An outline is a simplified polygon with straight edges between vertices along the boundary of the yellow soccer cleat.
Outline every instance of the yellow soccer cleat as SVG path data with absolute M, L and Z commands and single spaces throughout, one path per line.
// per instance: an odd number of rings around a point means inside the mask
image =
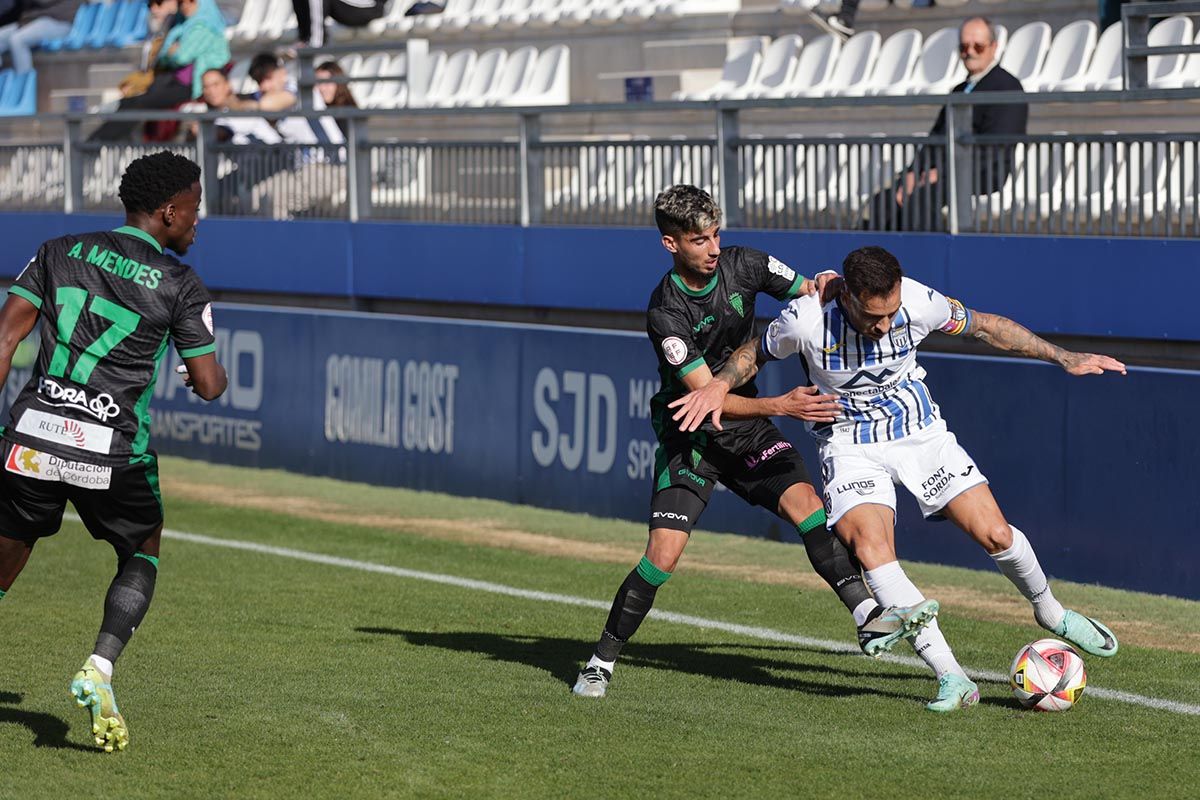
M 79 706 L 88 708 L 91 714 L 92 732 L 95 744 L 106 752 L 126 749 L 129 741 L 129 733 L 125 721 L 119 712 L 111 684 L 89 658 L 71 682 L 70 691 Z

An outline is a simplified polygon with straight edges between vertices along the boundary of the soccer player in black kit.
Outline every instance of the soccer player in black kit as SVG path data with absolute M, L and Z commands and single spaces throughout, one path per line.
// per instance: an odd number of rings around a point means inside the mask
M 795 448 L 766 417 L 780 415 L 831 423 L 839 410 L 832 396 L 818 396 L 814 387 L 801 387 L 783 396 L 759 398 L 752 380 L 733 390 L 725 402 L 723 416 L 731 423 L 707 422 L 693 433 L 682 432 L 674 407 L 683 395 L 711 382 L 737 348 L 754 337 L 755 301 L 760 291 L 781 300 L 817 291 L 817 285 L 766 253 L 744 247 L 719 248 L 721 213 L 711 196 L 697 187 L 679 184 L 660 193 L 655 202 L 655 220 L 674 265 L 651 295 L 647 311 L 647 330 L 660 364 L 661 389 L 651 402 L 651 419 L 658 442 L 646 553 L 621 584 L 595 650 L 573 687 L 575 695 L 605 697 L 617 656 L 649 612 L 657 592 L 673 572 L 687 542 L 718 481 L 749 503 L 766 508 L 797 527 L 815 570 L 831 586 L 854 617 L 862 650 L 873 657 L 888 651 L 898 640 L 914 634 L 938 613 L 938 602 L 929 600 L 915 606 L 880 608 L 863 584 L 860 565 L 827 529 L 824 507 Z
M 69 687 L 78 703 L 90 710 L 94 742 L 106 751 L 126 749 L 130 735 L 111 688 L 113 665 L 148 610 L 156 581 L 163 517 L 155 452 L 149 448 L 149 401 L 170 338 L 185 364 L 184 380 L 200 398 L 212 401 L 226 389 L 227 376 L 217 359 L 209 294 L 193 270 L 163 251 L 166 247 L 183 256 L 195 239 L 201 192 L 199 166 L 181 156 L 163 151 L 132 161 L 122 177 L 118 193 L 126 211 L 126 224 L 115 230 L 64 236 L 44 243 L 16 280 L 0 313 L 0 386 L 8 377 L 15 348 L 41 319 L 41 348 L 32 376 L 13 404 L 0 446 L 0 599 L 9 591 L 38 539 L 58 532 L 66 502 L 70 500 L 93 538 L 110 542 L 117 554 L 117 572 L 105 597 L 102 624 L 92 653 Z

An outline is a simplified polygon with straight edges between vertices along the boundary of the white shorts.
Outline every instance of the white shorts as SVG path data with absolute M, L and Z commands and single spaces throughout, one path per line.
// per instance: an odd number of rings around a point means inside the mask
M 843 443 L 824 443 L 819 448 L 825 484 L 824 495 L 828 524 L 831 528 L 849 509 L 864 504 L 879 504 L 896 510 L 895 484 L 902 484 L 915 496 L 925 517 L 936 516 L 948 502 L 966 490 L 988 481 L 947 428 L 945 421 L 939 419 L 928 427 L 909 436 L 893 441 L 865 444 Z

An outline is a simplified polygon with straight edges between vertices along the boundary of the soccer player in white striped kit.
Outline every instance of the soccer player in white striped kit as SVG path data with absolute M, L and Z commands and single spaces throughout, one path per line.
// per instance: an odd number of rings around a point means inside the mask
M 915 496 L 926 518 L 949 518 L 987 551 L 1001 571 L 1031 603 L 1037 624 L 1094 655 L 1110 657 L 1118 651 L 1117 639 L 1106 626 L 1077 612 L 1065 609 L 1053 594 L 1027 536 L 1006 521 L 978 467 L 948 429 L 923 380 L 925 372 L 916 361 L 916 348 L 932 332 L 976 338 L 998 349 L 1058 364 L 1072 376 L 1126 371 L 1123 364 L 1107 356 L 1071 352 L 1051 344 L 1006 317 L 972 311 L 959 302 L 904 276 L 896 256 L 880 247 L 864 247 L 849 254 L 843 263 L 844 287 L 836 299 L 823 305 L 815 296 L 792 300 L 758 340 L 742 345 L 712 383 L 677 402 L 683 431 L 712 415 L 717 426 L 725 392 L 751 377 L 765 361 L 797 356 L 819 393 L 836 395 L 844 413 L 839 421 L 807 425 L 818 444 L 823 469 L 828 522 L 863 564 L 865 577 L 879 604 L 911 605 L 924 599 L 898 563 L 894 548 L 895 484 L 901 484 Z M 959 664 L 935 621 L 913 639 L 914 648 L 939 677 L 938 695 L 926 708 L 943 713 L 977 703 L 978 689 Z

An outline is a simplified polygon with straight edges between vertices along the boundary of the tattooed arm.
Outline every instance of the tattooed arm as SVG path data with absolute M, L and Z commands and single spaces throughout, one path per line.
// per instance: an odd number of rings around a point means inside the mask
M 1086 353 L 1077 353 L 1057 346 L 1041 338 L 1023 326 L 1003 316 L 971 311 L 964 335 L 980 340 L 997 349 L 1057 364 L 1072 375 L 1100 374 L 1106 371 L 1126 372 L 1124 364 L 1108 356 Z
M 729 393 L 732 389 L 742 386 L 755 376 L 762 364 L 771 359 L 762 350 L 760 337 L 755 337 L 734 352 L 716 376 L 702 386 L 694 388 L 689 394 L 670 403 L 669 407 L 677 409 L 673 417 L 684 431 L 696 430 L 711 413 L 714 428 L 721 431 L 720 418 L 746 419 L 776 416 L 788 416 L 816 422 L 832 422 L 839 409 L 833 396 L 818 395 L 816 387 L 797 387 L 783 396 L 751 398 Z

